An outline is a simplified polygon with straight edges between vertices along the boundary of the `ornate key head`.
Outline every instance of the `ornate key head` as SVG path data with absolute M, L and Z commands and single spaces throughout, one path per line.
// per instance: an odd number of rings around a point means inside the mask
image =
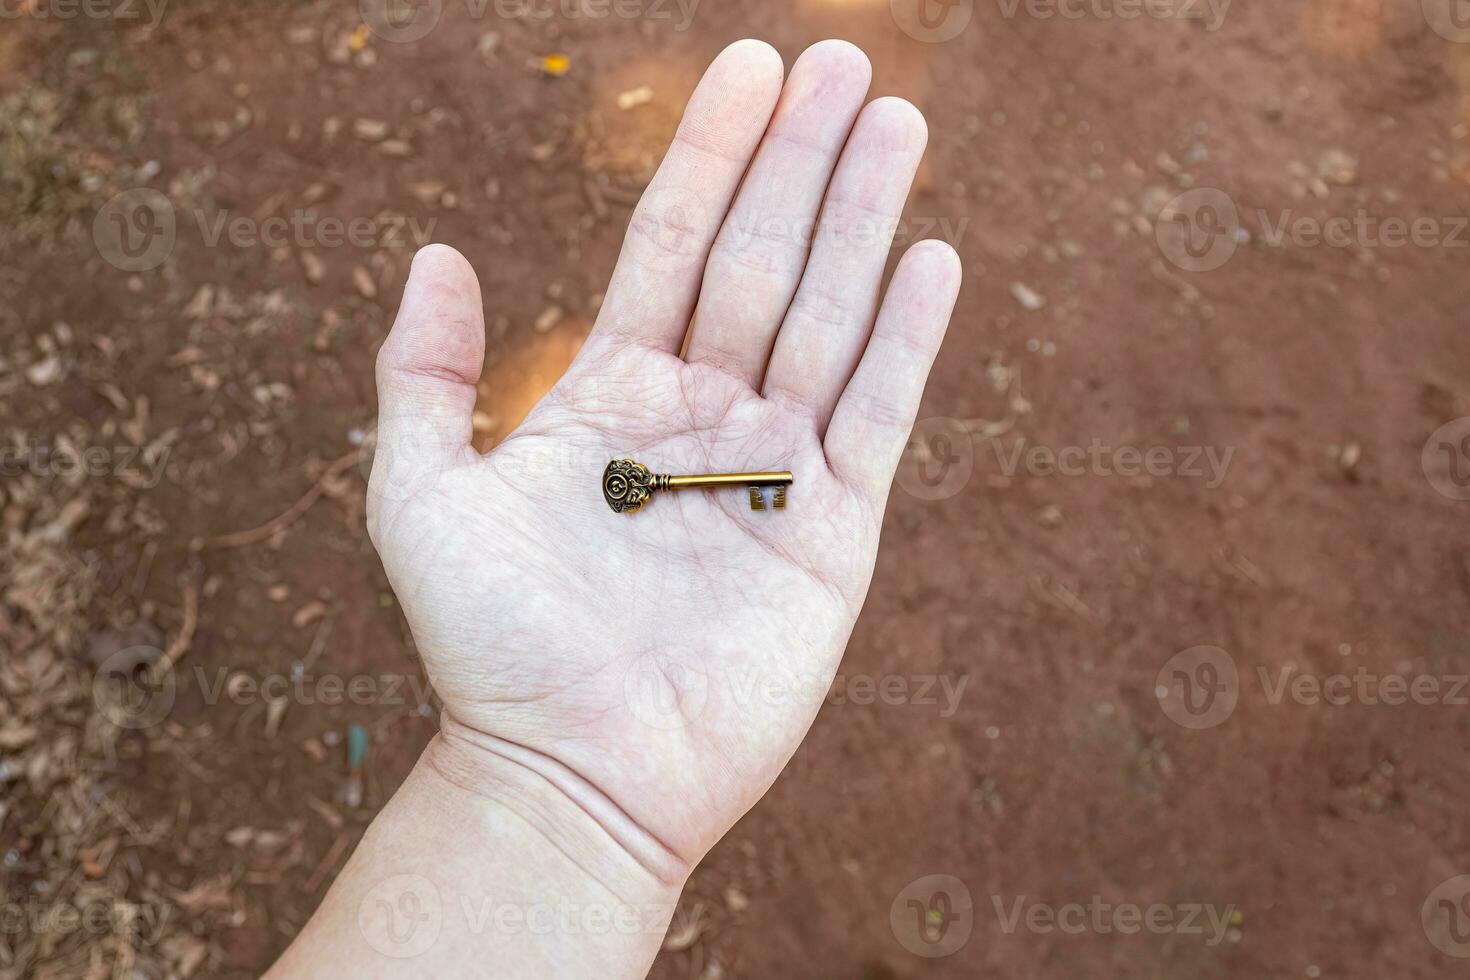
M 640 508 L 649 498 L 655 487 L 655 478 L 646 466 L 630 459 L 615 459 L 608 464 L 603 475 L 602 488 L 606 502 L 614 512 L 632 512 Z

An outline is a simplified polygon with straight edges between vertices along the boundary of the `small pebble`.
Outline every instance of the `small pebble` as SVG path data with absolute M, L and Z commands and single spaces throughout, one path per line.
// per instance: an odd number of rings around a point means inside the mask
M 1046 304 L 1046 299 L 1041 295 L 1022 283 L 1013 281 L 1010 288 L 1013 296 L 1022 307 L 1029 311 L 1036 311 L 1042 309 Z

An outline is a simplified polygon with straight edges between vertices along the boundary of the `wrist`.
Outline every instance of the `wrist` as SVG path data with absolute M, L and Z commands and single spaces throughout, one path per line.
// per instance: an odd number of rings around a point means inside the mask
M 539 752 L 464 726 L 446 710 L 441 716 L 441 730 L 426 748 L 420 764 L 444 784 L 445 792 L 504 809 L 593 878 L 612 890 L 672 891 L 676 897 L 693 869 L 693 862 L 686 861 L 639 824 L 600 789 L 557 760 Z
M 668 880 L 652 873 L 553 781 L 498 752 L 488 751 L 446 718 L 446 731 L 435 737 L 410 776 L 373 823 L 311 922 L 271 973 L 273 977 L 333 975 L 412 976 L 479 976 L 490 963 L 497 975 L 524 977 L 644 977 L 662 942 L 682 887 L 683 875 Z

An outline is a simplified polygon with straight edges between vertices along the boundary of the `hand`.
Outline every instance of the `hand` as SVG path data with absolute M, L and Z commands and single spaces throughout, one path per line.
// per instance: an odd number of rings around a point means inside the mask
M 459 785 L 499 799 L 575 849 L 606 835 L 661 880 L 676 882 L 768 788 L 808 728 L 833 677 L 868 588 L 888 491 L 959 287 L 959 258 L 944 243 L 921 242 L 905 254 L 880 305 L 880 286 L 895 226 L 927 140 L 924 119 L 910 103 L 888 97 L 863 106 L 871 70 L 861 51 L 841 41 L 818 44 L 797 60 L 783 89 L 781 58 L 766 44 L 745 40 L 718 56 L 690 100 L 676 138 L 636 211 L 595 328 L 567 373 L 517 430 L 485 457 L 472 450 L 470 417 L 484 354 L 482 302 L 473 270 L 453 249 L 433 245 L 417 255 L 398 317 L 378 359 L 380 429 L 368 500 L 368 525 L 445 710 L 435 765 Z M 601 497 L 602 468 L 622 456 L 667 474 L 788 469 L 796 476 L 785 511 L 751 512 L 744 490 L 661 492 L 635 514 L 614 514 Z M 538 801 L 548 782 L 598 825 L 593 831 L 566 827 Z

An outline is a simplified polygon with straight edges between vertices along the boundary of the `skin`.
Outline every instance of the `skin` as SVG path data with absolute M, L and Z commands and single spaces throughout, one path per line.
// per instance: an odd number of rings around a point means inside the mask
M 887 495 L 961 282 L 959 258 L 942 242 L 910 247 L 880 296 L 891 237 L 927 140 L 922 114 L 899 98 L 865 102 L 871 67 L 857 47 L 831 40 L 805 51 L 784 81 L 781 57 L 765 43 L 743 40 L 718 55 L 691 98 L 675 139 L 635 213 L 595 327 L 572 366 L 517 431 L 484 457 L 471 448 L 471 415 L 485 350 L 481 294 L 472 268 L 455 250 L 435 244 L 417 254 L 395 325 L 378 358 L 379 441 L 368 493 L 368 526 L 444 708 L 441 732 L 369 831 L 316 914 L 270 975 L 638 977 L 647 973 L 688 872 L 769 787 L 807 731 L 835 672 L 870 583 Z M 742 490 L 658 492 L 637 514 L 611 513 L 599 490 L 603 466 L 623 456 L 670 474 L 789 468 L 795 476 L 786 511 L 751 512 Z

